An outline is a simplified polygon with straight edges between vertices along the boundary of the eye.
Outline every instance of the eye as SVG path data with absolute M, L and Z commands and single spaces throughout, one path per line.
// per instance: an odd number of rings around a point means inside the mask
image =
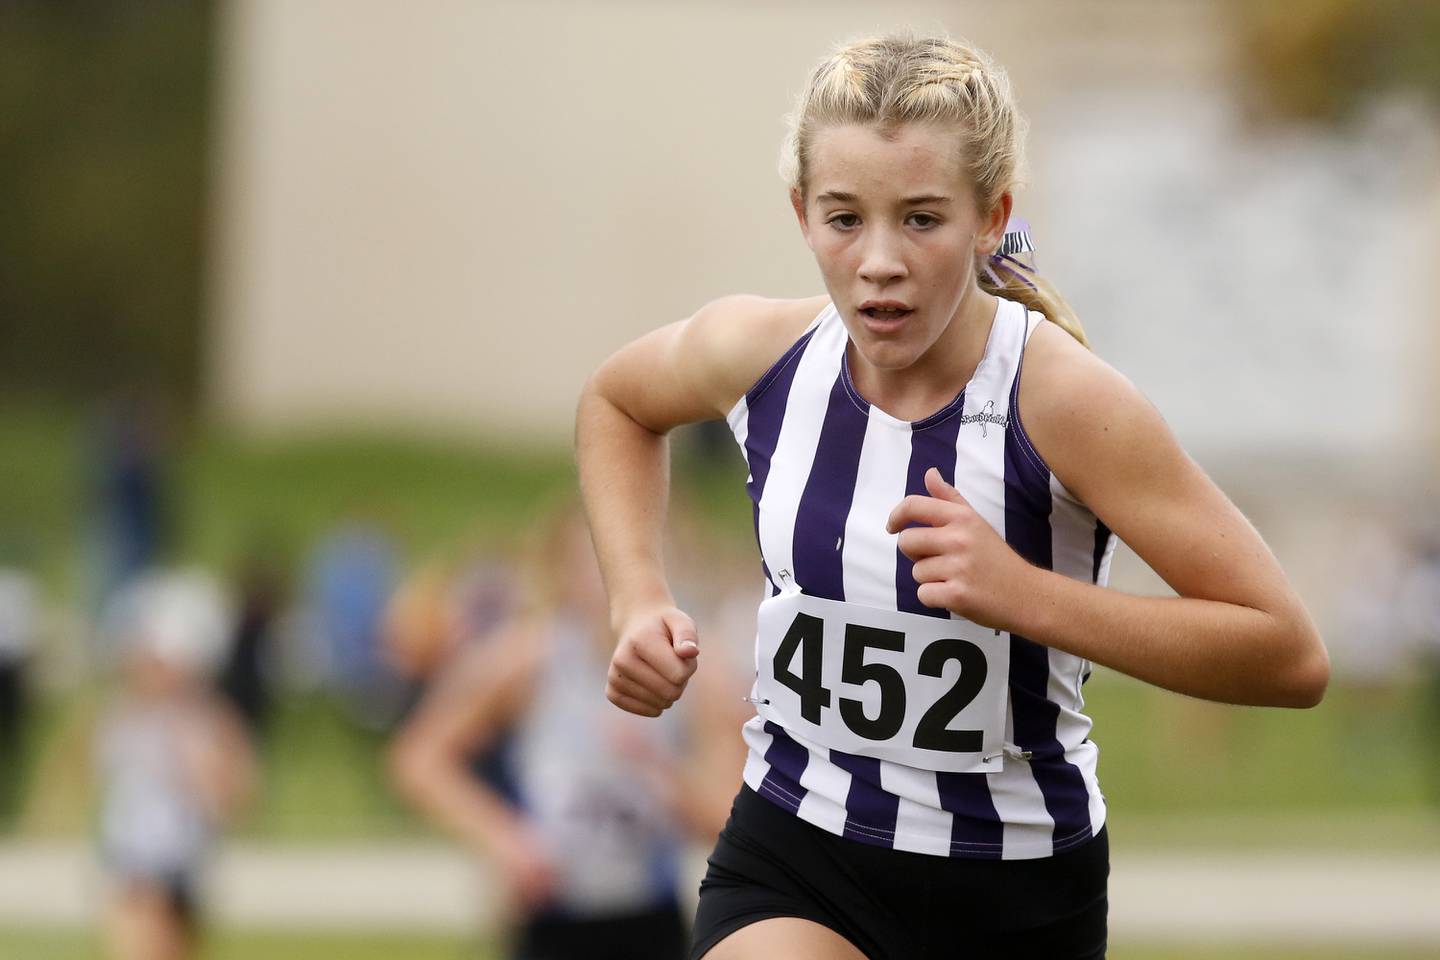
M 906 219 L 912 225 L 921 229 L 929 229 L 939 224 L 940 222 L 939 218 L 930 213 L 914 213 Z
M 826 223 L 839 230 L 846 231 L 851 230 L 858 226 L 860 221 L 858 216 L 852 213 L 837 213 L 827 219 Z

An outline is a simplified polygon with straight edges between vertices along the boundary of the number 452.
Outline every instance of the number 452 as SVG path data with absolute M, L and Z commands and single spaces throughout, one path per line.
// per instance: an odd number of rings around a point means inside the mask
M 902 728 L 908 703 L 904 679 L 897 669 L 881 662 L 866 663 L 865 656 L 867 649 L 898 651 L 904 650 L 905 633 L 871 626 L 845 624 L 841 682 L 858 686 L 872 681 L 880 685 L 880 711 L 873 719 L 866 715 L 862 701 L 843 697 L 839 701 L 839 713 L 847 728 L 862 738 L 879 741 L 892 739 Z M 980 752 L 984 733 L 979 730 L 950 730 L 948 724 L 975 699 L 984 685 L 988 668 L 985 654 L 976 644 L 956 637 L 933 641 L 920 653 L 919 673 L 939 679 L 948 661 L 957 660 L 962 668 L 954 685 L 927 709 L 916 728 L 912 743 L 915 748 L 958 753 Z M 823 709 L 831 706 L 833 692 L 824 686 L 821 677 L 824 637 L 824 620 L 811 614 L 798 613 L 779 645 L 772 663 L 776 680 L 797 694 L 801 702 L 801 717 L 819 726 Z M 790 669 L 798 650 L 801 661 L 800 675 Z

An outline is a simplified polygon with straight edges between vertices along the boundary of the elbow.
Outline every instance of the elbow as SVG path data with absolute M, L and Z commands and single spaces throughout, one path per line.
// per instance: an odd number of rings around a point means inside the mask
M 412 803 L 417 803 L 424 793 L 427 785 L 433 781 L 433 760 L 425 746 L 413 737 L 403 734 L 391 744 L 386 756 L 386 766 L 387 778 L 391 786 L 399 795 Z
M 1284 701 L 1278 705 L 1301 709 L 1313 708 L 1322 702 L 1330 681 L 1330 663 L 1324 644 L 1313 625 L 1307 624 L 1303 634 L 1302 651 L 1292 659 L 1289 669 L 1285 672 Z
M 1327 690 L 1330 677 L 1330 669 L 1328 656 L 1322 647 L 1307 667 L 1298 686 L 1299 700 L 1295 706 L 1302 708 L 1310 708 L 1320 705 Z

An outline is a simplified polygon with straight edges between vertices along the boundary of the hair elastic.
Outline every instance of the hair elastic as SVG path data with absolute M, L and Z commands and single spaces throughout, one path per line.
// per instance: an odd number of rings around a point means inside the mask
M 1017 258 L 1019 254 L 1033 254 L 1035 250 L 1028 221 L 1018 216 L 1012 216 L 1007 224 L 999 246 L 987 259 L 983 268 L 987 275 L 998 288 L 1006 285 L 997 274 L 997 270 L 1005 271 L 1033 291 L 1038 291 L 1038 287 L 1020 271 L 1035 272 L 1035 268 Z

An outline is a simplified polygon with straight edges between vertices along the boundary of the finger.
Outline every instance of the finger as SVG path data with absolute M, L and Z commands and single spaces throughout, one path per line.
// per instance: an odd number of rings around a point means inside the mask
M 612 670 L 606 681 L 609 685 L 628 697 L 640 699 L 662 709 L 669 706 L 681 695 L 681 689 L 672 684 L 664 684 L 664 691 L 630 678 L 621 671 Z M 666 691 L 676 691 L 672 695 Z
M 642 716 L 651 717 L 659 717 L 663 711 L 620 693 L 612 689 L 607 689 L 607 699 L 618 707 L 628 712 Z
M 913 565 L 911 573 L 917 584 L 923 584 L 929 582 L 940 582 L 949 578 L 949 572 L 946 568 L 945 558 L 939 557 L 928 557 L 917 562 Z
M 917 598 L 923 605 L 938 609 L 948 609 L 943 597 L 945 589 L 943 582 L 933 581 L 920 584 L 917 590 Z
M 892 511 L 887 520 L 887 532 L 894 534 L 916 523 L 931 526 L 941 526 L 957 517 L 960 509 L 958 504 L 928 496 L 908 495 Z
M 695 657 L 699 655 L 698 634 L 694 624 L 689 617 L 679 613 L 676 613 L 665 617 L 665 622 L 670 634 L 672 647 L 683 660 Z
M 668 698 L 626 678 L 617 676 L 609 679 L 607 689 L 660 710 L 664 710 L 674 702 L 674 698 Z
M 927 557 L 939 555 L 946 552 L 947 546 L 944 539 L 944 535 L 939 529 L 932 527 L 910 527 L 901 531 L 897 540 L 899 550 L 913 561 L 917 562 Z
M 661 708 L 667 707 L 677 700 L 684 688 L 660 679 L 660 675 L 656 674 L 651 678 L 656 682 L 647 682 L 627 674 L 624 669 L 612 668 L 608 679 L 614 687 L 636 699 L 646 699 Z
M 667 697 L 674 701 L 685 689 L 683 682 L 676 684 L 663 677 L 657 669 L 638 658 L 616 658 L 612 665 L 613 672 L 623 678 L 662 697 Z
M 924 479 L 927 491 L 934 497 L 968 507 L 968 502 L 953 485 L 946 481 L 936 467 L 931 467 L 926 471 Z
M 667 638 L 653 636 L 637 639 L 634 644 L 634 649 L 639 659 L 650 666 L 661 676 L 673 684 L 682 686 L 695 671 L 696 661 L 694 654 L 682 659 Z

